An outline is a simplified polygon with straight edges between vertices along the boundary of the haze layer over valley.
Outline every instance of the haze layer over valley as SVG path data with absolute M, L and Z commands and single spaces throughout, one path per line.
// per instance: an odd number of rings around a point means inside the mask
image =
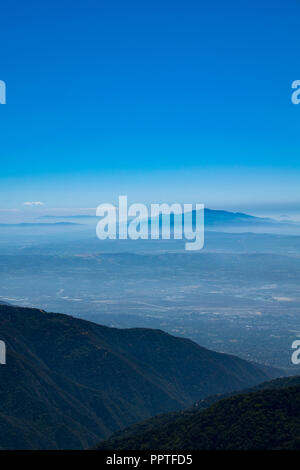
M 250 222 L 239 214 L 210 211 L 206 228 L 204 251 L 193 253 L 184 252 L 184 241 L 165 240 L 123 241 L 99 241 L 95 235 L 96 219 L 92 217 L 51 219 L 38 218 L 32 225 L 12 226 L 2 226 L 0 232 L 0 276 L 1 284 L 0 301 L 28 307 L 36 307 L 69 314 L 109 326 L 160 328 L 175 335 L 188 337 L 202 345 L 221 352 L 232 353 L 249 360 L 287 369 L 296 374 L 298 368 L 291 363 L 291 344 L 300 334 L 299 310 L 300 306 L 300 238 L 297 224 L 278 223 L 269 219 L 250 218 Z M 224 225 L 228 223 L 228 232 L 224 232 Z

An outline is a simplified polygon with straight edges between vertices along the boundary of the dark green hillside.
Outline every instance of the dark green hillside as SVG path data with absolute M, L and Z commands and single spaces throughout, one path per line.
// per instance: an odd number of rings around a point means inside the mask
M 273 389 L 265 389 L 245 394 L 235 395 L 219 401 L 206 410 L 197 411 L 191 410 L 159 416 L 123 431 L 117 434 L 107 441 L 99 444 L 98 449 L 133 450 L 148 449 L 157 450 L 253 450 L 300 449 L 300 387 L 299 376 L 296 380 L 299 386 L 283 388 L 277 383 Z
M 261 383 L 253 387 L 243 390 L 243 393 L 253 392 L 261 390 L 287 388 L 287 387 L 300 386 L 300 376 L 293 376 L 289 377 L 283 377 L 277 378 L 273 380 Z M 220 400 L 231 396 L 237 394 L 237 392 L 231 392 L 231 393 L 212 395 L 198 401 L 194 403 L 194 408 L 198 410 L 201 409 L 205 409 Z
M 157 414 L 191 406 L 194 401 L 211 394 L 224 393 L 254 385 L 267 379 L 267 374 L 259 368 L 235 357 L 208 351 L 189 340 L 176 338 L 159 330 L 139 329 L 120 330 L 101 326 L 65 315 L 49 314 L 37 309 L 19 308 L 0 305 L 0 339 L 7 343 L 7 364 L 0 367 L 0 447 L 10 449 L 15 448 L 84 448 L 92 445 L 119 429 Z

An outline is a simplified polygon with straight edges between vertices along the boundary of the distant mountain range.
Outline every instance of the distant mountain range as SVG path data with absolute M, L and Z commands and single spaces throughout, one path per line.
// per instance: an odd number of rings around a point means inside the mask
M 278 223 L 275 219 L 258 217 L 238 212 L 232 212 L 220 210 L 204 209 L 205 224 L 214 226 L 215 225 L 233 225 L 240 224 L 244 225 L 251 224 L 269 224 Z
M 277 226 L 296 225 L 292 223 L 294 222 L 280 221 L 270 218 L 253 216 L 240 212 L 233 212 L 221 210 L 213 210 L 208 208 L 204 208 L 205 227 L 231 227 L 235 226 L 242 227 L 246 227 L 257 226 L 262 227 L 267 225 L 272 226 Z M 96 221 L 100 218 L 95 215 L 81 215 L 50 215 L 40 216 L 39 219 L 43 219 L 50 220 L 54 219 L 59 220 L 77 220 L 81 222 L 88 221 Z M 173 215 L 171 215 L 171 227 L 173 224 Z M 193 211 L 193 218 L 195 215 L 196 211 Z M 149 219 L 149 224 L 151 224 L 151 219 Z
M 209 395 L 226 393 L 252 386 L 269 379 L 272 375 L 259 367 L 236 357 L 207 350 L 187 339 L 177 338 L 159 330 L 143 329 L 118 329 L 101 326 L 65 315 L 48 313 L 41 310 L 0 305 L 0 339 L 7 343 L 7 364 L 0 366 L 0 449 L 67 449 L 86 448 L 109 436 L 113 432 L 159 413 L 182 409 Z
M 79 225 L 81 224 L 70 222 L 64 222 L 44 223 L 28 223 L 22 222 L 24 223 L 7 224 L 9 223 L 0 223 L 0 227 L 30 227 L 57 226 L 70 226 Z
M 113 435 L 110 439 L 99 444 L 97 448 L 104 450 L 163 450 L 167 451 L 200 450 L 262 450 L 295 449 L 300 450 L 300 376 L 289 378 L 283 378 L 262 384 L 242 394 L 235 394 L 225 399 L 209 398 L 196 404 L 201 408 L 208 408 L 200 410 L 196 407 L 183 412 L 171 413 L 158 416 L 128 428 Z M 209 408 L 209 403 L 213 403 Z
M 47 215 L 39 216 L 38 219 L 61 219 L 65 219 L 63 220 L 70 219 L 97 219 L 99 218 L 95 215 L 85 215 L 80 214 L 76 215 Z
M 205 224 L 210 225 L 223 225 L 255 223 L 263 224 L 268 223 L 279 223 L 273 219 L 269 218 L 264 218 L 248 215 L 244 213 L 219 210 L 214 210 L 206 208 L 204 210 Z M 41 219 L 62 219 L 66 220 L 70 219 L 77 220 L 75 219 L 88 220 L 97 220 L 100 218 L 95 215 L 56 215 L 46 215 L 38 218 Z

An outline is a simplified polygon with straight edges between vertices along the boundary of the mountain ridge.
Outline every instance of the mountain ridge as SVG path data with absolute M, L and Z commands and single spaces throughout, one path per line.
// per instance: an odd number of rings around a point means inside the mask
M 0 305 L 0 339 L 7 343 L 7 364 L 0 367 L 0 402 L 1 430 L 0 448 L 11 448 L 28 449 L 32 448 L 59 449 L 86 448 L 107 437 L 114 431 L 162 412 L 185 408 L 205 396 L 244 388 L 269 379 L 268 375 L 258 367 L 236 357 L 213 352 L 199 346 L 190 340 L 174 337 L 162 331 L 143 328 L 119 329 L 103 326 L 62 314 L 48 313 L 42 310 Z
M 94 448 L 101 450 L 183 450 L 255 450 L 300 449 L 300 376 L 273 380 L 244 391 L 225 397 L 211 397 L 211 404 L 209 398 L 204 401 L 204 409 L 188 409 L 184 411 L 165 414 L 158 416 L 132 426 L 113 435 L 107 441 L 101 442 Z
M 204 208 L 205 223 L 211 225 L 223 223 L 243 223 L 247 222 L 254 223 L 280 223 L 274 219 L 255 216 L 241 212 L 237 212 Z M 95 215 L 88 215 L 76 214 L 74 215 L 43 215 L 37 218 L 40 219 L 76 219 L 97 220 L 100 218 Z M 192 210 L 193 214 L 195 214 L 196 210 Z M 149 218 L 149 223 L 151 223 L 151 218 Z

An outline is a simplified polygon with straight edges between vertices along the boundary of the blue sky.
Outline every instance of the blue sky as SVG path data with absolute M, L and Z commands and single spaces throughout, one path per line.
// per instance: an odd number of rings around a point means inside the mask
M 300 40 L 299 25 L 300 1 L 256 0 L 248 3 L 238 0 L 206 2 L 198 0 L 174 1 L 159 0 L 143 1 L 16 1 L 12 0 L 1 6 L 2 23 L 0 33 L 1 46 L 0 79 L 7 83 L 7 105 L 0 105 L 1 168 L 0 181 L 0 210 L 27 208 L 22 203 L 30 201 L 43 201 L 45 209 L 94 207 L 103 202 L 114 202 L 120 194 L 127 194 L 130 199 L 145 202 L 167 201 L 200 202 L 212 207 L 255 210 L 259 207 L 300 207 L 299 181 L 300 171 L 300 106 L 291 105 L 291 83 L 300 77 Z

